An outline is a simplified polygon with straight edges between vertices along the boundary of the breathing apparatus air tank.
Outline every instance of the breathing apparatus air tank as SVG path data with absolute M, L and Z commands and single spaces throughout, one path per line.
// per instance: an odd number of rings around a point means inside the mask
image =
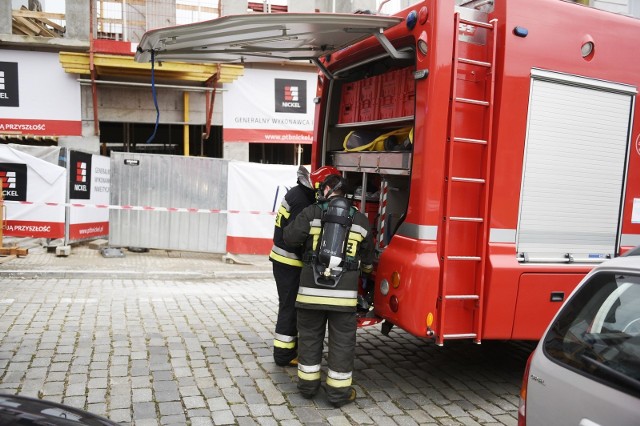
M 316 259 L 316 264 L 314 267 L 314 275 L 317 284 L 326 286 L 335 287 L 337 284 L 343 271 L 343 264 L 346 254 L 346 246 L 352 222 L 351 204 L 346 198 L 340 197 L 333 197 L 329 199 L 328 205 L 322 219 L 322 233 L 318 245 Z

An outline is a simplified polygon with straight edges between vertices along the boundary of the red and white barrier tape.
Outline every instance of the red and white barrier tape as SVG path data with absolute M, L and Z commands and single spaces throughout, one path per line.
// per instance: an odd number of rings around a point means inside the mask
M 116 205 L 94 204 L 72 203 L 41 202 L 19 201 L 3 200 L 0 204 L 38 205 L 89 208 L 116 210 L 141 211 L 177 212 L 194 213 L 232 214 L 272 215 L 276 215 L 276 212 L 268 211 L 250 211 L 232 210 L 214 209 L 192 208 L 164 207 L 144 206 Z

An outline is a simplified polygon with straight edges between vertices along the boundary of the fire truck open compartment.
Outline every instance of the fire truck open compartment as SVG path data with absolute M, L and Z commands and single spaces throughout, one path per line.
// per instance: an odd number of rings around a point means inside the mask
M 398 148 L 378 144 L 384 149 L 356 151 L 346 151 L 345 140 L 351 134 L 360 132 L 372 139 L 400 129 L 414 128 L 415 84 L 413 72 L 415 68 L 414 40 L 405 40 L 405 45 L 397 47 L 404 55 L 400 58 L 395 58 L 380 46 L 376 61 L 367 60 L 335 72 L 330 82 L 329 101 L 325 114 L 325 125 L 323 154 L 327 164 L 331 164 L 341 170 L 350 183 L 356 206 L 369 217 L 376 240 L 376 246 L 379 251 L 383 250 L 405 217 L 408 204 L 412 159 L 412 144 Z M 389 141 L 400 143 L 394 136 L 390 136 Z

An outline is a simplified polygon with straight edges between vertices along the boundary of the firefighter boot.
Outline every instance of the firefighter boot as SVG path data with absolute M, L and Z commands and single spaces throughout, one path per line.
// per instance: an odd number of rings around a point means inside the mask
M 338 401 L 332 402 L 331 402 L 334 407 L 339 408 L 354 401 L 355 401 L 357 394 L 356 390 L 352 387 L 349 388 L 349 393 L 347 397 L 347 398 Z
M 320 387 L 320 365 L 309 366 L 301 364 L 298 364 L 298 380 L 297 387 L 301 394 L 306 399 L 311 399 L 316 395 Z

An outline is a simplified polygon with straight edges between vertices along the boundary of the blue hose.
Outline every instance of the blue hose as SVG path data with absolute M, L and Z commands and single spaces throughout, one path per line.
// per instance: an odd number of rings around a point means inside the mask
M 152 135 L 148 138 L 146 142 L 147 144 L 154 140 L 156 135 L 159 123 L 159 118 L 160 114 L 157 99 L 154 74 L 154 65 L 155 61 L 154 58 L 155 54 L 154 50 L 151 50 L 151 76 L 152 94 L 155 107 L 156 111 L 156 118 L 154 130 Z

